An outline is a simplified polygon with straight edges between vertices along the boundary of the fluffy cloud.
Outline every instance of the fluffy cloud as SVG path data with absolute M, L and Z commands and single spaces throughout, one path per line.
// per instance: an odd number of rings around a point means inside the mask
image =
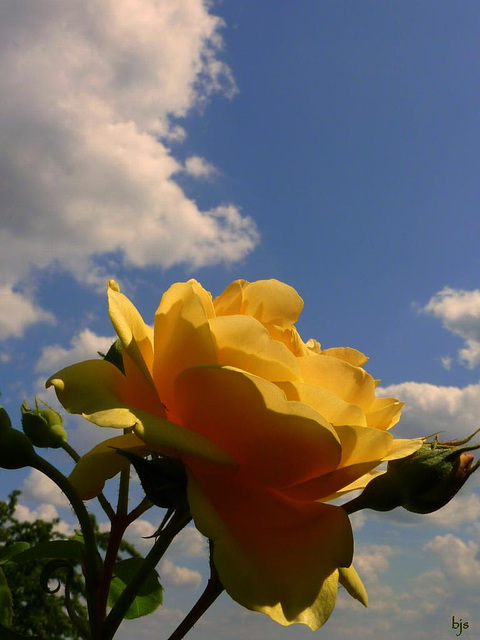
M 422 435 L 427 435 L 437 432 L 445 432 L 441 439 L 445 440 L 467 436 L 478 428 L 478 417 L 480 413 L 480 383 L 469 385 L 462 388 L 451 386 L 439 386 L 427 383 L 406 382 L 379 389 L 379 395 L 396 397 L 406 402 L 401 422 L 398 428 L 402 435 L 412 437 Z
M 422 522 L 455 529 L 461 527 L 463 528 L 465 524 L 474 523 L 480 520 L 480 497 L 477 493 L 465 494 L 459 493 L 454 499 L 441 509 L 431 514 L 422 515 Z
M 27 324 L 48 317 L 25 298 L 13 293 L 11 287 L 39 269 L 58 264 L 84 282 L 95 284 L 105 279 L 96 259 L 102 255 L 113 256 L 126 266 L 158 265 L 165 268 L 182 262 L 193 267 L 242 259 L 259 240 L 254 223 L 233 205 L 222 205 L 203 212 L 175 181 L 175 174 L 185 170 L 169 149 L 169 140 L 181 140 L 185 133 L 176 122 L 217 92 L 230 96 L 236 91 L 229 69 L 221 60 L 221 20 L 210 13 L 210 3 L 205 0 L 83 0 L 30 2 L 26 0 L 7 0 L 0 5 L 0 174 L 0 226 L 3 242 L 0 254 L 0 285 L 19 310 L 21 320 L 12 324 L 9 319 L 0 319 L 2 335 L 18 335 Z M 190 172 L 211 172 L 209 163 L 190 160 Z
M 185 169 L 188 174 L 194 177 L 199 178 L 208 178 L 215 175 L 218 171 L 215 167 L 206 161 L 205 159 L 198 156 L 190 156 L 185 162 Z
M 458 351 L 459 361 L 471 369 L 475 368 L 480 361 L 480 290 L 467 291 L 454 289 L 446 287 L 432 297 L 422 310 L 442 320 L 443 326 L 450 331 L 464 339 L 466 346 Z M 448 369 L 451 362 L 448 357 L 441 359 Z
M 478 557 L 480 546 L 473 541 L 466 542 L 457 537 L 452 534 L 448 534 L 444 536 L 437 536 L 424 546 L 424 550 L 438 555 L 446 574 L 471 586 L 480 586 L 480 561 Z
M 160 567 L 160 575 L 162 584 L 171 585 L 178 587 L 191 587 L 196 588 L 200 587 L 202 580 L 201 574 L 197 571 L 175 565 L 172 561 L 166 559 L 161 562 Z
M 27 295 L 13 291 L 11 285 L 0 286 L 0 340 L 10 336 L 21 337 L 28 326 L 37 322 L 53 322 L 54 318 L 51 314 L 39 308 Z
M 61 507 L 69 507 L 69 503 L 66 497 L 55 483 L 46 476 L 36 469 L 32 469 L 23 482 L 21 489 L 23 498 L 26 500 L 36 502 L 43 502 L 47 503 L 54 508 L 53 505 Z M 57 517 L 55 515 L 51 517 Z
M 192 557 L 190 558 L 197 557 L 206 558 L 208 554 L 207 552 L 208 546 L 206 538 L 193 526 L 189 526 L 184 528 L 175 538 L 169 550 L 170 554 L 175 556 Z
M 38 372 L 44 372 L 51 373 L 73 363 L 93 358 L 98 358 L 98 352 L 106 353 L 116 337 L 112 336 L 99 336 L 88 329 L 84 329 L 71 339 L 71 348 L 67 349 L 58 345 L 52 345 L 43 347 L 40 357 L 36 364 L 35 370 Z
M 380 573 L 385 573 L 389 568 L 389 557 L 398 552 L 392 547 L 388 545 L 367 545 L 360 548 L 355 554 L 354 563 L 360 575 L 366 582 L 375 583 L 378 581 L 378 577 Z
M 56 509 L 52 504 L 47 503 L 43 503 L 33 510 L 26 506 L 21 504 L 17 504 L 15 509 L 14 516 L 19 522 L 32 522 L 39 520 L 50 522 L 58 518 L 58 513 Z M 72 535 L 75 527 L 62 520 L 61 520 L 53 525 L 53 530 L 64 535 Z

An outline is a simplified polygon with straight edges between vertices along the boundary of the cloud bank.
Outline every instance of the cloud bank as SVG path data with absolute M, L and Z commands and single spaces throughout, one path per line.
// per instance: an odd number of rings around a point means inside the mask
M 434 295 L 422 309 L 425 312 L 433 315 L 441 320 L 444 327 L 448 330 L 464 339 L 465 345 L 458 353 L 459 361 L 471 369 L 475 368 L 480 362 L 480 290 L 466 291 L 447 287 Z M 451 365 L 451 359 L 445 356 L 442 360 L 445 368 L 449 369 Z
M 60 266 L 84 283 L 105 284 L 98 257 L 114 257 L 118 265 L 140 267 L 154 265 L 165 268 L 184 263 L 193 269 L 210 264 L 240 260 L 257 244 L 258 236 L 254 222 L 230 202 L 204 211 L 177 185 L 176 176 L 182 172 L 202 178 L 214 170 L 207 161 L 196 157 L 185 165 L 173 156 L 170 146 L 187 135 L 177 122 L 195 108 L 201 108 L 214 93 L 230 97 L 237 91 L 229 68 L 222 60 L 222 20 L 210 13 L 210 4 L 204 0 L 77 0 L 32 2 L 25 0 L 7 0 L 0 7 L 0 229 L 3 240 L 0 255 L 0 284 L 3 294 L 15 301 L 21 317 L 19 325 L 0 318 L 0 337 L 19 335 L 29 323 L 49 319 L 14 287 L 38 269 Z

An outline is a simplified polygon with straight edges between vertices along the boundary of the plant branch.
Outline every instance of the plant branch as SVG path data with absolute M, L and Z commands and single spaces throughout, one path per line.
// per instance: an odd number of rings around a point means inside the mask
M 146 557 L 140 568 L 133 578 L 126 586 L 124 590 L 105 620 L 103 640 L 111 640 L 116 632 L 127 611 L 145 580 L 158 563 L 174 538 L 191 520 L 191 515 L 189 511 L 178 511 L 161 534 Z
M 98 614 L 97 597 L 97 591 L 99 584 L 99 558 L 93 525 L 85 506 L 73 486 L 63 474 L 45 459 L 35 453 L 31 465 L 49 477 L 65 494 L 76 514 L 82 531 L 85 548 L 85 574 L 86 596 L 91 630 L 92 640 L 101 640 L 101 620 Z

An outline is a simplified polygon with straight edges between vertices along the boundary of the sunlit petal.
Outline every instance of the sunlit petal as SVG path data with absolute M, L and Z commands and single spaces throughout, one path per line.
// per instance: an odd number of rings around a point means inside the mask
M 217 363 L 216 354 L 207 319 L 214 316 L 214 311 L 211 296 L 194 279 L 184 283 L 176 283 L 164 294 L 155 315 L 154 338 L 155 353 L 154 358 L 154 380 L 160 396 L 168 411 L 174 412 L 173 386 L 178 373 L 191 366 Z
M 354 425 L 367 426 L 366 417 L 363 411 L 359 406 L 346 402 L 333 393 L 321 387 L 305 383 L 297 382 L 275 382 L 285 393 L 288 400 L 297 400 L 310 406 L 323 416 L 327 421 L 333 425 L 354 424 Z
M 218 364 L 231 366 L 239 368 L 272 381 L 293 380 L 300 379 L 300 371 L 295 357 L 285 345 L 271 338 L 266 328 L 253 317 L 241 315 L 232 315 L 210 319 L 209 323 L 217 354 Z
M 374 401 L 375 395 L 375 386 L 373 378 L 361 368 L 352 365 L 344 361 L 332 356 L 314 354 L 310 356 L 297 358 L 305 382 L 327 389 L 347 402 L 358 405 L 365 411 L 369 411 Z

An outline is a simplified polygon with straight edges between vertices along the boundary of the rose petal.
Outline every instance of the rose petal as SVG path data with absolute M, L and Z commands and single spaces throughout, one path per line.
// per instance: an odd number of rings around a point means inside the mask
M 271 338 L 266 328 L 253 317 L 241 315 L 231 315 L 210 319 L 209 323 L 217 354 L 218 364 L 233 366 L 272 381 L 295 380 L 300 380 L 300 371 L 295 357 L 285 345 Z
M 323 416 L 327 421 L 333 425 L 339 425 L 350 424 L 363 426 L 367 426 L 366 418 L 364 413 L 361 408 L 356 405 L 346 402 L 331 392 L 323 388 L 314 385 L 298 382 L 276 382 L 277 385 L 285 392 L 287 399 L 300 401 L 310 406 Z
M 51 376 L 46 383 L 47 387 L 54 386 L 58 399 L 67 411 L 76 414 L 90 414 L 100 411 L 133 405 L 157 415 L 165 415 L 165 411 L 154 389 L 150 386 L 145 384 L 144 379 L 127 379 L 112 363 L 102 360 L 88 360 L 65 368 Z
M 243 299 L 242 312 L 254 317 L 264 324 L 271 324 L 286 328 L 293 325 L 297 320 L 303 308 L 303 301 L 295 289 L 289 285 L 274 279 L 268 280 L 261 280 L 249 283 L 243 290 Z
M 336 492 L 322 499 L 323 502 L 328 502 L 341 496 L 352 491 L 362 490 L 366 487 L 368 483 L 376 477 L 385 473 L 385 471 L 373 470 L 361 476 L 351 483 L 343 487 Z
M 337 347 L 333 348 L 330 348 L 323 350 L 322 355 L 332 356 L 349 363 L 354 366 L 359 367 L 363 366 L 369 359 L 369 358 L 359 351 L 350 347 Z
M 311 354 L 313 355 L 297 358 L 303 377 L 303 381 L 327 389 L 347 402 L 358 405 L 365 411 L 369 411 L 375 399 L 375 386 L 373 378 L 362 369 L 331 356 Z
M 359 427 L 347 425 L 335 427 L 342 445 L 342 459 L 337 469 L 318 478 L 283 489 L 292 498 L 303 500 L 322 500 L 337 492 L 371 471 L 387 458 L 392 451 L 393 445 L 393 437 L 388 433 L 367 427 Z
M 387 430 L 393 427 L 400 420 L 402 409 L 405 403 L 399 401 L 394 398 L 376 398 L 370 410 L 367 414 L 367 424 L 378 429 Z
M 216 316 L 220 316 L 238 314 L 242 313 L 243 297 L 243 292 L 245 288 L 249 283 L 245 280 L 239 279 L 229 284 L 223 292 L 213 300 L 214 307 Z
M 239 478 L 230 474 L 196 477 L 194 472 L 189 474 L 188 496 L 193 518 L 198 529 L 213 542 L 213 560 L 221 581 L 230 596 L 246 608 L 263 612 L 280 624 L 304 623 L 314 630 L 323 625 L 333 610 L 336 598 L 338 577 L 337 566 L 350 566 L 353 549 L 353 540 L 349 521 L 343 509 L 317 503 L 298 503 L 284 498 L 276 492 L 259 490 L 240 483 Z
M 176 376 L 183 370 L 191 366 L 217 363 L 216 353 L 207 319 L 214 316 L 214 312 L 211 296 L 194 279 L 184 283 L 176 283 L 164 294 L 155 315 L 154 338 L 154 379 L 159 394 L 168 411 L 172 412 L 175 420 L 173 387 Z
M 102 491 L 106 481 L 128 467 L 129 463 L 125 457 L 117 453 L 115 448 L 133 451 L 138 453 L 146 451 L 146 445 L 134 434 L 130 433 L 108 439 L 95 446 L 92 450 L 80 458 L 68 479 L 76 489 L 83 500 L 88 500 L 98 495 Z
M 116 332 L 122 343 L 124 354 L 127 354 L 149 384 L 153 386 L 152 374 L 153 366 L 153 329 L 146 325 L 138 311 L 128 298 L 120 292 L 118 285 L 115 281 L 109 280 L 107 291 L 109 306 L 109 314 Z M 126 369 L 126 374 L 130 373 Z
M 229 367 L 195 367 L 184 372 L 178 377 L 175 389 L 175 398 L 181 418 L 181 423 L 226 451 L 238 463 L 241 474 L 267 486 L 281 487 L 326 473 L 335 468 L 340 460 L 341 452 L 338 437 L 331 425 L 312 409 L 301 403 L 287 401 L 282 391 L 275 385 L 263 379 Z

